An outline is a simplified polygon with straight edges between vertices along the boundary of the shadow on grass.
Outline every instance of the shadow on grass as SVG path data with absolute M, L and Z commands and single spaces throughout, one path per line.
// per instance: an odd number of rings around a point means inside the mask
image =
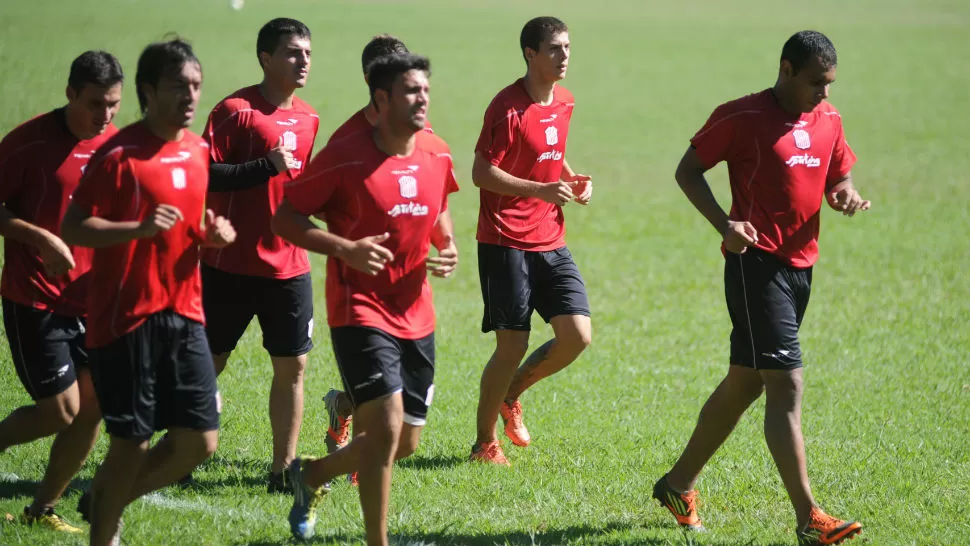
M 743 546 L 756 543 L 742 543 L 730 540 L 711 541 L 706 534 L 685 533 L 679 538 L 664 537 L 660 538 L 630 536 L 629 531 L 664 528 L 670 529 L 669 525 L 657 526 L 642 526 L 618 521 L 599 526 L 585 524 L 573 525 L 559 529 L 548 529 L 534 532 L 516 531 L 505 533 L 488 533 L 476 534 L 456 532 L 445 530 L 426 533 L 407 533 L 389 536 L 391 546 L 553 546 L 575 542 L 603 546 L 628 546 L 632 545 L 655 546 L 663 545 L 706 546 Z M 354 544 L 362 542 L 362 534 L 342 534 L 331 535 L 321 534 L 307 541 L 288 540 L 280 542 L 265 541 L 257 542 L 238 542 L 238 546 L 274 546 L 288 544 Z M 788 543 L 772 543 L 765 546 L 788 546 Z
M 454 455 L 436 455 L 434 456 L 413 456 L 396 462 L 396 466 L 406 469 L 421 470 L 438 470 L 458 466 L 467 463 L 467 457 Z
M 0 499 L 12 499 L 22 497 L 32 498 L 41 483 L 34 480 L 19 480 L 0 480 Z M 72 494 L 80 494 L 87 490 L 90 486 L 91 480 L 87 479 L 75 479 L 70 482 L 63 496 L 68 496 Z

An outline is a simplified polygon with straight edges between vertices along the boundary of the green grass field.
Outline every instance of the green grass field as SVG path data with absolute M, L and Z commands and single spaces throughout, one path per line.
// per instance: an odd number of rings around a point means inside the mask
M 437 394 L 420 451 L 396 469 L 389 525 L 396 544 L 603 544 L 691 544 L 650 496 L 653 483 L 678 457 L 704 400 L 726 371 L 729 321 L 723 301 L 718 237 L 681 194 L 671 175 L 690 137 L 718 103 L 772 85 L 782 42 L 797 29 L 814 28 L 828 33 L 840 51 L 839 77 L 830 99 L 842 112 L 848 137 L 859 157 L 854 179 L 873 209 L 849 220 L 826 209 L 813 297 L 801 336 L 807 361 L 804 428 L 815 495 L 827 511 L 863 521 L 866 531 L 853 544 L 970 544 L 970 233 L 967 120 L 970 116 L 970 5 L 963 0 L 675 1 L 494 0 L 346 1 L 252 0 L 239 12 L 222 0 L 88 0 L 0 3 L 0 133 L 61 103 L 70 61 L 84 49 L 104 48 L 119 56 L 131 82 L 141 47 L 173 30 L 195 42 L 206 78 L 196 131 L 217 100 L 260 77 L 254 49 L 256 30 L 270 17 L 299 17 L 313 30 L 314 68 L 302 96 L 320 111 L 322 139 L 367 100 L 359 66 L 360 50 L 373 33 L 393 32 L 434 62 L 431 116 L 436 132 L 451 144 L 463 190 L 452 202 L 463 261 L 456 278 L 435 284 L 439 321 Z M 474 242 L 478 195 L 470 179 L 472 152 L 485 107 L 495 92 L 525 71 L 517 43 L 520 26 L 533 15 L 555 14 L 570 24 L 573 52 L 567 85 L 578 98 L 567 158 L 597 182 L 592 206 L 567 209 L 568 240 L 587 281 L 594 312 L 595 341 L 580 362 L 524 395 L 523 402 L 534 444 L 525 450 L 506 445 L 512 469 L 468 464 L 480 373 L 494 342 L 478 331 L 481 311 Z M 126 544 L 288 544 L 288 497 L 267 495 L 264 482 L 271 454 L 267 407 L 270 367 L 255 326 L 246 335 L 220 382 L 225 401 L 220 451 L 195 474 L 202 487 L 190 490 L 166 489 L 128 507 L 123 538 Z M 711 532 L 692 543 L 724 545 L 794 544 L 794 517 L 762 436 L 763 402 L 757 403 L 703 474 L 701 514 Z M 339 381 L 325 328 L 321 260 L 315 260 L 317 326 L 306 386 L 307 405 L 300 452 L 323 454 L 326 416 L 320 397 Z M 46 464 L 50 440 L 10 449 L 0 456 L 0 510 L 16 515 L 28 501 Z M 363 537 L 356 491 L 342 482 L 325 501 L 315 544 L 358 543 Z M 0 544 L 83 544 L 85 540 L 3 523 Z M 0 354 L 0 414 L 28 402 L 3 344 Z M 77 523 L 76 502 L 107 448 L 104 437 L 61 504 L 61 514 Z M 118 125 L 138 116 L 133 86 L 127 85 Z M 719 166 L 710 177 L 727 206 L 726 170 Z M 551 331 L 537 321 L 532 345 L 543 342 Z

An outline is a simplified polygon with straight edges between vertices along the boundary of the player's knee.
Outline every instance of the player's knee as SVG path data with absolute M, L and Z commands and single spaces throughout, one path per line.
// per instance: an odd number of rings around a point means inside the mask
M 515 362 L 516 366 L 523 359 L 528 351 L 529 346 L 528 337 L 521 338 L 516 337 L 514 338 L 500 339 L 497 344 L 495 352 L 496 356 L 501 361 Z
M 80 411 L 80 402 L 76 392 L 66 391 L 57 395 L 44 403 L 39 404 L 46 422 L 49 427 L 58 431 L 62 430 L 70 426 Z
M 399 443 L 397 448 L 396 459 L 403 459 L 409 457 L 415 453 L 420 442 L 416 439 L 408 438 L 402 438 Z
M 592 333 L 588 330 L 575 330 L 558 339 L 556 343 L 560 343 L 567 352 L 575 356 L 580 354 L 591 344 L 592 338 Z

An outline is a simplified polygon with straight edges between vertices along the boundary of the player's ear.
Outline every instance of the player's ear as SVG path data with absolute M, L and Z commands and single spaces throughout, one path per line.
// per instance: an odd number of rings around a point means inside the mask
M 261 68 L 265 69 L 271 59 L 271 55 L 266 52 L 260 52 L 258 53 Z
M 375 90 L 373 98 L 375 107 L 379 112 L 384 110 L 387 106 L 389 102 L 389 94 L 386 90 L 382 89 Z
M 794 70 L 792 65 L 790 61 L 786 59 L 783 59 L 780 61 L 779 74 L 787 79 L 793 78 L 794 74 Z
M 66 86 L 65 93 L 68 102 L 72 102 L 77 99 L 78 95 L 77 91 L 76 91 L 70 84 Z

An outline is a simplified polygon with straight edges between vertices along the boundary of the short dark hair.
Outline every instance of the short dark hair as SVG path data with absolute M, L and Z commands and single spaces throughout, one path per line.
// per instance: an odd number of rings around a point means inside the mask
M 364 48 L 362 54 L 361 59 L 362 69 L 365 75 L 367 74 L 369 65 L 377 58 L 392 54 L 405 54 L 410 52 L 401 40 L 388 34 L 381 34 L 373 37 Z
M 77 57 L 71 64 L 68 84 L 74 91 L 79 93 L 85 85 L 92 85 L 100 87 L 110 87 L 123 82 L 124 78 L 122 67 L 118 59 L 108 52 L 103 51 L 89 50 Z
M 525 49 L 528 48 L 538 51 L 541 43 L 555 35 L 564 32 L 568 32 L 568 27 L 564 22 L 557 18 L 548 16 L 534 18 L 528 21 L 524 26 L 520 35 L 520 46 L 525 59 Z
M 136 90 L 140 107 L 143 113 L 147 105 L 142 87 L 145 83 L 156 88 L 161 78 L 179 70 L 187 63 L 193 62 L 201 66 L 190 44 L 178 36 L 167 41 L 152 43 L 145 48 L 139 57 L 136 74 Z
M 790 37 L 784 44 L 781 55 L 781 60 L 788 60 L 792 66 L 794 75 L 807 65 L 813 57 L 818 58 L 822 65 L 827 68 L 835 67 L 837 63 L 837 55 L 835 47 L 829 38 L 817 31 L 806 30 L 798 32 Z
M 275 18 L 266 23 L 259 31 L 257 38 L 257 43 L 256 47 L 258 61 L 261 53 L 265 52 L 271 55 L 274 53 L 282 37 L 286 36 L 295 35 L 300 38 L 311 39 L 311 33 L 308 27 L 303 23 L 297 20 L 289 18 Z
M 430 60 L 426 57 L 410 53 L 397 53 L 376 58 L 368 67 L 367 79 L 372 103 L 377 90 L 383 90 L 389 94 L 394 82 L 398 76 L 412 70 L 420 70 L 430 76 L 431 71 Z

